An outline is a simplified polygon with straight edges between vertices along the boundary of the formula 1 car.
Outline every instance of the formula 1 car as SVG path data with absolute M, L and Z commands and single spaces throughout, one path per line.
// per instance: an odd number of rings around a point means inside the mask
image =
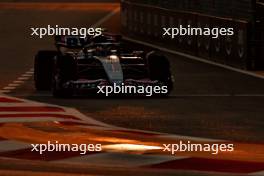
M 172 88 L 172 83 L 169 60 L 165 56 L 156 52 L 132 51 L 129 48 L 122 44 L 122 37 L 118 35 L 106 34 L 102 34 L 102 35 L 85 39 L 74 36 L 55 36 L 55 43 L 57 50 L 54 51 L 44 50 L 38 52 L 35 57 L 34 74 L 35 86 L 37 90 L 52 90 L 53 96 L 58 97 L 69 97 L 80 92 L 91 93 L 97 92 L 98 86 L 118 84 L 119 85 L 131 85 L 152 86 L 156 85 L 167 86 L 168 90 L 165 95 L 168 95 Z

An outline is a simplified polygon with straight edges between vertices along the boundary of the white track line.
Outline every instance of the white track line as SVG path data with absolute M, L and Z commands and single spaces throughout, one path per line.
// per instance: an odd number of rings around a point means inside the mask
M 24 81 L 29 79 L 29 77 L 19 77 L 18 80 L 23 80 Z
M 11 83 L 7 85 L 10 87 L 16 87 L 20 85 L 21 84 L 15 83 Z
M 23 84 L 25 82 L 23 81 L 15 80 L 17 81 L 13 81 L 13 83 L 18 84 Z
M 31 68 L 31 69 L 20 76 L 14 81 L 6 86 L 7 87 L 3 87 L 0 91 L 0 93 L 10 93 L 16 89 L 32 77 L 34 73 L 33 70 L 35 70 Z
M 156 48 L 162 51 L 177 55 L 191 59 L 197 61 L 209 64 L 223 68 L 240 73 L 250 76 L 256 77 L 257 78 L 264 79 L 264 75 L 257 74 L 252 72 L 236 68 L 226 65 L 218 63 L 211 61 L 195 56 L 189 54 L 183 53 L 169 49 L 153 44 L 152 44 L 138 40 L 127 37 L 123 37 L 125 40 L 136 43 L 148 46 L 154 48 Z
M 30 74 L 26 73 L 21 76 L 22 77 L 30 77 L 34 74 Z
M 10 93 L 12 91 L 8 90 L 0 90 L 1 95 L 2 94 L 6 93 Z
M 17 88 L 15 87 L 6 86 L 8 87 L 4 87 L 3 90 L 13 90 Z
M 171 95 L 169 96 L 171 97 L 264 97 L 264 94 L 173 94 Z
M 26 118 L 27 117 L 23 118 L 25 117 L 21 118 L 22 117 L 16 118 L 8 118 L 10 117 L 4 118 L 0 118 L 0 123 L 5 123 L 20 122 L 47 122 L 58 121 L 56 122 L 71 121 L 68 119 L 63 118 L 49 117 L 39 118 L 39 116 L 34 116 L 36 117 Z
M 251 176 L 264 176 L 264 171 L 259 171 L 261 172 L 257 172 L 249 174 Z
M 264 97 L 264 94 L 233 94 L 235 95 L 231 94 L 173 94 L 168 97 L 173 98 L 191 97 Z M 45 92 L 41 93 L 35 93 L 29 96 L 34 97 L 52 97 L 52 95 L 48 92 Z M 18 94 L 14 93 L 15 94 L 11 94 L 15 96 L 22 97 L 27 96 L 27 94 L 23 94 L 19 93 Z M 0 92 L 1 94 L 1 90 Z

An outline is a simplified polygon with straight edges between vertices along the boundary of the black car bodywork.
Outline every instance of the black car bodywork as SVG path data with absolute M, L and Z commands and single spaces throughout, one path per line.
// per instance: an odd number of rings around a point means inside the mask
M 37 90 L 52 90 L 53 95 L 56 97 L 68 97 L 81 92 L 86 92 L 93 93 L 97 92 L 98 86 L 118 84 L 127 85 L 140 85 L 147 86 L 162 85 L 168 87 L 168 94 L 172 88 L 172 83 L 169 60 L 164 56 L 156 52 L 132 51 L 122 43 L 121 35 L 104 34 L 103 35 L 94 37 L 85 40 L 75 36 L 56 36 L 55 41 L 57 50 L 53 51 L 39 51 L 35 57 L 35 72 L 34 76 L 35 82 L 35 86 Z

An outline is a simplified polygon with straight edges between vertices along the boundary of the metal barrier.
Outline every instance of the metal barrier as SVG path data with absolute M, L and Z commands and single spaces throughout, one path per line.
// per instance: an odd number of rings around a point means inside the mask
M 184 52 L 187 53 L 196 55 L 197 53 L 196 54 L 197 48 L 197 36 L 195 35 L 186 35 L 184 36 L 183 37 L 184 41 L 183 39 L 184 46 L 183 44 L 184 50 Z M 182 13 L 183 18 L 184 22 L 183 21 L 184 26 L 195 26 L 193 27 L 197 26 L 197 16 L 196 14 L 188 13 L 184 13 L 186 12 Z
M 192 13 L 184 11 L 180 11 L 170 10 L 153 6 L 123 1 L 121 4 L 122 8 L 122 14 L 121 16 L 123 32 L 127 35 L 135 37 L 139 39 L 164 45 L 166 43 L 166 47 L 183 52 L 201 57 L 221 63 L 230 65 L 236 67 L 247 69 L 251 67 L 252 69 L 252 60 L 254 56 L 250 53 L 250 48 L 253 45 L 249 45 L 250 41 L 249 34 L 250 25 L 247 21 L 233 20 L 226 18 L 219 18 L 214 16 L 210 16 L 198 13 Z M 201 28 L 234 28 L 234 36 L 220 36 L 217 38 L 213 38 L 209 36 L 202 35 L 184 36 L 176 36 L 173 40 L 167 36 L 163 36 L 163 27 L 179 27 L 179 25 L 187 26 L 188 25 Z M 263 57 L 263 46 L 255 53 L 259 57 Z M 262 36 L 264 42 L 264 31 Z
M 234 26 L 235 24 L 234 29 L 235 33 L 233 42 L 234 48 L 234 52 L 233 57 L 234 55 L 235 65 L 233 66 L 239 66 L 240 68 L 247 69 L 251 67 L 250 64 L 251 62 L 248 56 L 248 45 L 249 41 L 248 32 L 248 23 L 241 21 L 237 22 L 233 22 Z
M 201 36 L 197 36 L 197 55 L 204 58 L 210 59 L 210 52 L 211 44 L 211 40 L 210 36 L 200 35 Z M 211 28 L 210 18 L 208 16 L 198 15 L 197 18 L 197 27 L 200 28 Z
M 211 56 L 210 54 L 211 59 L 220 63 L 227 64 L 227 60 L 225 44 L 225 37 L 220 35 L 218 38 L 213 38 L 211 44 L 210 50 Z M 221 18 L 215 18 L 213 21 L 212 18 L 210 23 L 212 26 L 210 27 L 216 28 L 220 28 L 225 27 L 225 20 Z

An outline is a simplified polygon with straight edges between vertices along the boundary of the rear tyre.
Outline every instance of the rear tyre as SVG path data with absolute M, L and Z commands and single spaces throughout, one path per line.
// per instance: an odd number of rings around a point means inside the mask
M 61 98 L 68 98 L 72 97 L 74 88 L 66 85 L 69 81 L 71 81 L 75 79 L 76 68 L 74 58 L 71 56 L 65 55 L 67 56 L 57 56 L 57 58 L 55 60 L 52 79 L 52 93 L 54 97 Z
M 151 80 L 158 80 L 162 85 L 167 86 L 168 92 L 168 93 L 164 95 L 167 96 L 171 91 L 173 87 L 172 77 L 171 75 L 170 64 L 166 56 L 163 55 L 155 52 L 151 52 L 147 54 L 147 60 L 149 71 L 149 75 Z
M 52 75 L 54 58 L 57 54 L 57 52 L 55 51 L 50 51 L 46 50 L 48 51 L 40 51 L 36 54 L 34 64 L 34 76 L 35 86 L 36 90 L 50 90 L 52 82 Z

